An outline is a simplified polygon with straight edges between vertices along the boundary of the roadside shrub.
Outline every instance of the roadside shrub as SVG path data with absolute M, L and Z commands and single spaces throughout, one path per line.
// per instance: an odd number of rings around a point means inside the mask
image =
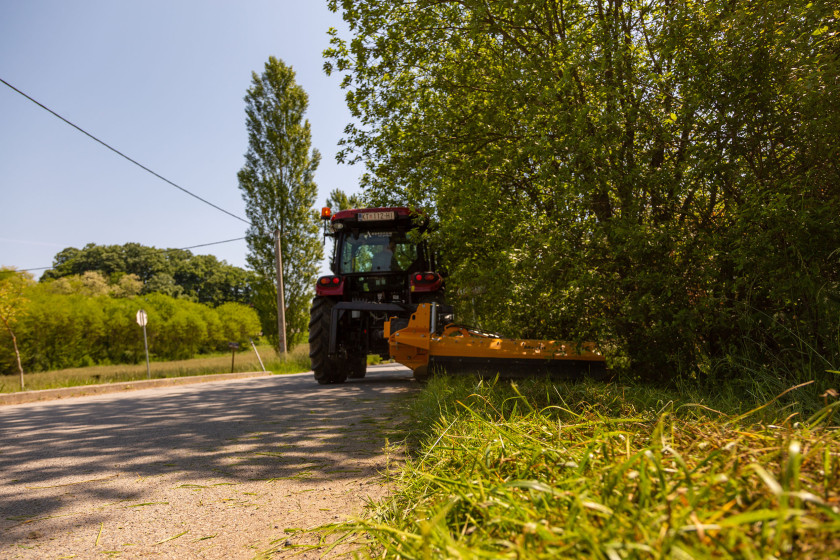
M 249 337 L 256 337 L 259 331 L 259 321 L 255 312 L 249 306 L 230 302 L 216 308 L 160 294 L 149 294 L 143 297 L 118 298 L 107 295 L 86 295 L 57 288 L 49 283 L 30 286 L 27 293 L 30 302 L 15 326 L 25 372 L 33 372 L 98 364 L 138 363 L 144 359 L 143 332 L 136 322 L 136 312 L 144 308 L 149 318 L 147 330 L 151 358 L 162 360 L 186 359 L 201 353 L 226 351 L 228 342 L 247 342 Z M 16 369 L 10 338 L 0 333 L 0 374 L 14 373 Z

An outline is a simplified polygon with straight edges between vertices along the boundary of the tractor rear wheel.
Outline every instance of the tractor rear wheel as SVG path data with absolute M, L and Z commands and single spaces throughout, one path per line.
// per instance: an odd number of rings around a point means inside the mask
M 348 377 L 352 379 L 360 379 L 365 377 L 367 365 L 367 356 L 364 354 L 356 354 L 349 357 L 349 373 Z
M 330 322 L 335 301 L 326 297 L 314 297 L 311 307 L 309 329 L 310 360 L 315 380 L 320 384 L 344 383 L 349 373 L 347 365 L 344 361 L 334 359 L 329 357 Z

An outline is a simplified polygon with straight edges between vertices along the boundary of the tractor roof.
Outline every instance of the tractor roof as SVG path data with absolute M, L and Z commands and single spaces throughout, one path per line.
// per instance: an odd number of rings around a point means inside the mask
M 425 228 L 428 224 L 428 218 L 423 214 L 406 207 L 384 207 L 342 210 L 330 216 L 329 208 L 325 207 L 322 211 L 321 217 L 325 220 L 329 219 L 333 234 L 343 229 L 348 229 L 355 232 L 362 230 L 369 231 L 385 231 L 389 229 L 396 229 L 402 231 L 418 228 Z
M 403 207 L 387 207 L 383 208 L 371 208 L 343 210 L 335 213 L 331 218 L 332 221 L 345 220 L 365 221 L 369 215 L 372 219 L 374 214 L 379 214 L 374 221 L 385 221 L 393 219 L 404 219 L 412 217 L 412 212 L 409 208 Z

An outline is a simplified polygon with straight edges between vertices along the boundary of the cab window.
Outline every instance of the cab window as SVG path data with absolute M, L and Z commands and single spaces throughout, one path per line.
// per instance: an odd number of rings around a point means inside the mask
M 364 232 L 356 236 L 349 236 L 344 240 L 339 261 L 341 274 L 377 272 L 396 272 L 407 271 L 418 259 L 417 246 L 407 240 L 404 233 L 394 232 Z

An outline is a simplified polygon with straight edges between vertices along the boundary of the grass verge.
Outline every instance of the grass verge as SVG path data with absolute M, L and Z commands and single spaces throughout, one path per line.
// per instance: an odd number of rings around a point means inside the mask
M 742 401 L 687 398 L 641 386 L 623 387 L 593 383 L 562 384 L 540 381 L 486 383 L 470 379 L 433 379 L 412 405 L 414 433 L 411 458 L 396 479 L 399 490 L 386 501 L 375 505 L 366 520 L 324 529 L 343 535 L 337 542 L 366 542 L 363 551 L 373 557 L 422 559 L 439 558 L 599 558 L 611 560 L 630 558 L 829 558 L 840 554 L 840 432 L 837 428 L 839 402 L 796 403 L 798 388 L 764 405 L 747 409 Z
M 147 379 L 146 364 L 135 364 L 96 366 L 25 374 L 25 382 L 26 390 L 39 390 L 88 385 L 122 382 Z M 224 373 L 231 373 L 231 353 L 226 353 L 185 360 L 150 363 L 151 378 L 155 379 Z M 305 372 L 310 369 L 308 353 L 308 345 L 298 345 L 284 358 L 277 355 L 271 346 L 258 346 L 258 351 L 267 370 L 275 374 L 284 374 Z M 253 351 L 237 353 L 234 360 L 234 372 L 261 371 L 259 360 Z M 0 393 L 8 393 L 21 391 L 18 375 L 0 376 Z

